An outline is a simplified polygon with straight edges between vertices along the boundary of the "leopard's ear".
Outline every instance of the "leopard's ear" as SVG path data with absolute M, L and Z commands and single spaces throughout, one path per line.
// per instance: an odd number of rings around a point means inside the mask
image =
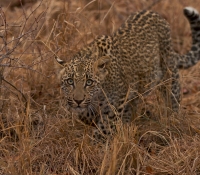
M 111 58 L 108 56 L 104 56 L 100 58 L 96 61 L 95 60 L 94 66 L 94 70 L 95 74 L 99 77 L 101 81 L 105 79 L 106 75 L 109 73 L 108 70 L 108 66 L 109 66 L 111 62 Z
M 63 60 L 62 60 L 57 56 L 54 57 L 59 66 L 59 68 L 57 67 L 58 68 L 56 72 L 57 76 L 58 79 L 61 80 L 61 78 L 65 71 L 65 66 L 66 68 L 67 62 Z
M 95 62 L 95 67 L 98 69 L 104 69 L 110 64 L 111 60 L 112 59 L 108 56 L 104 56 L 100 58 Z
M 66 61 L 62 60 L 57 56 L 55 56 L 55 59 L 60 66 L 65 67 L 65 65 L 68 63 Z

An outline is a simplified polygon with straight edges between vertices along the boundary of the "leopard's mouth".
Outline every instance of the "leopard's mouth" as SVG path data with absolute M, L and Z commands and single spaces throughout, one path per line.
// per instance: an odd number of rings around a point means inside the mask
M 84 112 L 87 108 L 84 108 L 80 106 L 73 107 L 69 105 L 69 107 L 70 111 L 76 113 L 80 113 Z
M 78 113 L 84 112 L 86 109 L 87 108 L 83 108 L 79 106 L 73 109 Z

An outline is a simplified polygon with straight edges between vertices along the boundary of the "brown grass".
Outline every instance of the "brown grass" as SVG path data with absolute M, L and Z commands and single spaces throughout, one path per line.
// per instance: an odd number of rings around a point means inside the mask
M 140 116 L 128 126 L 118 123 L 118 133 L 110 145 L 106 144 L 93 146 L 89 142 L 91 128 L 78 121 L 66 110 L 62 94 L 60 90 L 57 75 L 59 68 L 54 60 L 54 54 L 63 59 L 69 59 L 80 48 L 90 42 L 97 36 L 104 34 L 112 34 L 131 13 L 144 9 L 151 9 L 159 13 L 170 23 L 174 48 L 178 53 L 185 54 L 191 47 L 191 37 L 189 25 L 182 12 L 184 6 L 192 6 L 200 10 L 199 0 L 128 0 L 111 0 L 99 1 L 79 0 L 75 1 L 51 0 L 40 2 L 23 1 L 23 6 L 5 0 L 1 9 L 0 24 L 0 44 L 1 48 L 0 61 L 1 66 L 0 73 L 0 136 L 0 174 L 6 175 L 45 174 L 59 175 L 98 174 L 114 175 L 119 174 L 127 174 L 182 175 L 200 175 L 200 63 L 190 69 L 181 71 L 183 99 L 181 104 L 182 108 L 179 115 L 173 115 L 166 119 L 159 110 L 160 104 L 150 96 L 147 100 L 147 109 L 153 109 L 153 114 L 149 116 Z

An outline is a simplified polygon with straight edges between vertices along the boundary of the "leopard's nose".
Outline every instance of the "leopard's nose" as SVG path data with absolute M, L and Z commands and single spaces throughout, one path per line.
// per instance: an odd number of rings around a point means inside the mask
M 76 100 L 74 98 L 74 100 L 79 106 L 84 100 L 85 99 L 80 100 Z

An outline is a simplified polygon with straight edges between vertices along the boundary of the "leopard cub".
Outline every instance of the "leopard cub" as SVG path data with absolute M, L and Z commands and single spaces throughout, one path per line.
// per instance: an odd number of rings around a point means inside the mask
M 200 58 L 200 15 L 196 9 L 189 7 L 185 7 L 184 13 L 191 25 L 193 43 L 190 51 L 185 55 L 180 55 L 174 52 L 172 45 L 169 26 L 166 20 L 156 13 L 151 11 L 142 11 L 130 16 L 120 28 L 111 36 L 102 36 L 98 38 L 86 47 L 82 48 L 78 53 L 74 55 L 68 63 L 57 58 L 57 61 L 63 68 L 61 72 L 61 87 L 65 94 L 66 103 L 69 110 L 77 114 L 80 120 L 87 124 L 95 126 L 94 133 L 94 138 L 99 139 L 105 139 L 106 135 L 110 135 L 115 128 L 114 122 L 120 117 L 124 122 L 129 122 L 134 114 L 135 116 L 138 102 L 138 94 L 148 94 L 149 91 L 159 84 L 159 89 L 164 99 L 166 107 L 167 107 L 178 113 L 180 98 L 180 88 L 178 68 L 187 68 L 197 63 Z M 168 85 L 162 83 L 167 81 Z

